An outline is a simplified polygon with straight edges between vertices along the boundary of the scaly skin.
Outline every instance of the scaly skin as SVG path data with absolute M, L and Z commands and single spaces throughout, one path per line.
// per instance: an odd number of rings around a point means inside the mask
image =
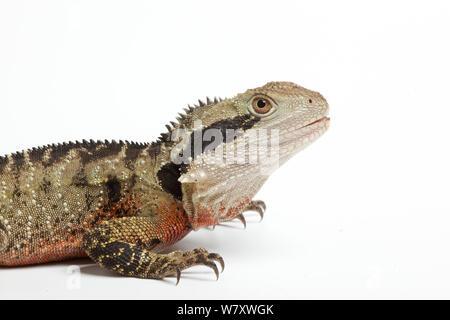
M 328 105 L 320 94 L 288 82 L 271 82 L 262 87 L 249 90 L 230 99 L 201 102 L 199 106 L 189 107 L 158 141 L 148 144 L 85 141 L 37 148 L 0 158 L 0 266 L 14 266 L 41 263 L 88 256 L 101 266 L 127 276 L 161 279 L 167 276 L 176 276 L 179 281 L 181 271 L 195 265 L 204 265 L 212 268 L 218 277 L 217 262 L 224 266 L 221 256 L 201 248 L 185 252 L 176 251 L 166 254 L 159 253 L 187 235 L 190 231 L 238 218 L 245 224 L 244 211 L 253 209 L 263 215 L 266 204 L 252 199 L 274 169 L 321 135 L 328 128 Z M 224 164 L 213 160 L 211 149 L 218 155 L 218 150 L 229 150 L 243 144 L 248 155 L 258 155 L 249 145 L 249 137 L 262 129 L 279 131 L 278 161 L 271 159 L 252 163 L 248 159 L 243 163 Z M 196 143 L 198 135 L 208 141 L 222 141 L 212 148 L 208 143 Z M 219 140 L 205 139 L 209 128 Z M 241 130 L 229 138 L 227 129 Z M 269 171 L 261 170 L 268 165 Z

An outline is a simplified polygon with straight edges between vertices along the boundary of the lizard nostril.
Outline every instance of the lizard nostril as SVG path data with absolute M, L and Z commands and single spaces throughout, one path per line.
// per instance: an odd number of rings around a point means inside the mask
M 310 104 L 312 103 L 312 99 L 310 99 L 308 100 Z

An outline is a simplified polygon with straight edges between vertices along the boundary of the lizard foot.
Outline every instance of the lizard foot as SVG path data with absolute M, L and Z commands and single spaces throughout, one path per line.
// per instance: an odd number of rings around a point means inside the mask
M 203 265 L 212 268 L 218 280 L 219 272 L 215 262 L 218 262 L 224 270 L 224 260 L 218 253 L 210 253 L 202 248 L 186 251 L 176 251 L 164 254 L 158 252 L 162 249 L 171 245 L 171 241 L 178 240 L 190 231 L 185 215 L 170 215 L 166 214 L 156 219 L 145 217 L 125 217 L 113 220 L 109 220 L 101 223 L 83 235 L 82 245 L 87 255 L 102 267 L 119 273 L 123 275 L 149 279 L 162 279 L 168 276 L 177 276 L 177 285 L 182 271 L 196 265 Z
M 248 206 L 246 207 L 244 211 L 254 211 L 258 212 L 261 218 L 261 220 L 263 219 L 265 211 L 266 211 L 266 206 L 263 200 L 252 200 Z
M 260 222 L 263 219 L 266 208 L 264 201 L 258 200 L 254 200 L 250 202 L 250 204 L 243 210 L 246 211 L 254 211 L 258 212 L 261 218 Z M 246 227 L 246 221 L 245 216 L 241 213 L 230 220 L 237 219 L 242 222 L 243 226 L 244 224 L 244 230 Z M 213 225 L 212 230 L 216 229 L 215 228 L 215 225 Z
M 177 250 L 166 255 L 170 261 L 166 263 L 167 268 L 166 270 L 162 269 L 161 274 L 157 275 L 161 278 L 168 276 L 176 275 L 177 279 L 176 285 L 178 284 L 181 276 L 181 271 L 196 265 L 201 265 L 209 267 L 213 270 L 216 276 L 216 281 L 219 277 L 219 271 L 217 267 L 216 262 L 218 262 L 221 266 L 222 273 L 224 269 L 224 260 L 219 254 L 215 253 L 209 253 L 206 249 L 202 248 L 199 248 L 185 252 Z

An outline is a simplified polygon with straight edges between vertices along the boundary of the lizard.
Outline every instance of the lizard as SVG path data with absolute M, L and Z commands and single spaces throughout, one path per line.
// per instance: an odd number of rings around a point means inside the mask
M 224 270 L 224 260 L 220 255 L 201 248 L 185 251 L 170 251 L 170 247 L 192 231 L 204 227 L 211 227 L 237 218 L 245 224 L 244 212 L 250 210 L 257 211 L 262 217 L 266 207 L 265 202 L 252 199 L 273 171 L 324 133 L 329 128 L 328 103 L 322 95 L 291 82 L 269 82 L 263 86 L 249 90 L 227 99 L 209 98 L 185 109 L 156 141 L 149 143 L 137 143 L 125 141 L 81 141 L 43 146 L 0 157 L 0 266 L 7 267 L 36 264 L 87 256 L 100 266 L 125 276 L 152 279 L 175 277 L 178 285 L 182 271 L 196 265 L 208 266 L 219 278 L 218 263 Z M 235 159 L 237 154 L 244 155 L 233 161 L 222 161 L 226 154 Z M 267 143 L 269 130 L 274 140 Z

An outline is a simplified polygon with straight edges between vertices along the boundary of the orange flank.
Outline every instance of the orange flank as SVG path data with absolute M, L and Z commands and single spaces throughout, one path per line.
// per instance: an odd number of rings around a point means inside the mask
M 63 233 L 62 232 L 49 239 L 38 239 L 37 241 L 39 245 L 32 243 L 24 243 L 18 248 L 13 248 L 3 253 L 0 257 L 0 265 L 9 266 L 14 266 L 34 264 L 63 260 L 80 257 L 87 257 L 84 251 L 81 247 L 82 232 L 76 232 L 75 235 L 67 232 Z

